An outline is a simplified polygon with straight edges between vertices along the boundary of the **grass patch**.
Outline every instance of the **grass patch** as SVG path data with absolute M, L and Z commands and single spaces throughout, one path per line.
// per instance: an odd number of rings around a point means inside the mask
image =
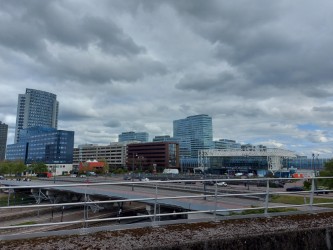
M 11 194 L 9 198 L 9 203 L 11 206 L 14 205 L 21 205 L 28 204 L 32 202 L 34 202 L 34 200 L 33 198 L 28 196 L 28 195 L 21 194 L 17 194 L 15 195 Z M 8 204 L 8 194 L 1 194 L 0 197 L 0 206 L 7 206 Z
M 243 215 L 258 214 L 262 214 L 266 211 L 263 209 L 252 209 L 250 210 L 245 210 L 239 213 L 233 212 L 230 213 L 230 215 Z M 282 212 L 297 211 L 297 209 L 295 208 L 269 208 L 268 211 L 268 213 L 277 213 Z M 251 208 L 256 208 L 252 206 L 251 206 Z
M 310 201 L 310 197 L 307 195 L 304 199 L 304 196 L 296 196 L 288 195 L 273 195 L 270 200 L 271 202 L 288 204 L 297 205 L 301 205 L 307 203 L 308 205 Z M 313 200 L 313 204 L 322 203 L 326 203 L 333 202 L 333 200 L 332 198 L 320 197 L 314 197 Z M 333 204 L 331 205 L 321 205 L 324 207 L 328 207 L 333 208 Z
M 38 223 L 34 221 L 26 221 L 28 222 L 24 222 L 17 224 L 12 225 L 10 226 L 14 226 L 29 225 L 33 225 Z

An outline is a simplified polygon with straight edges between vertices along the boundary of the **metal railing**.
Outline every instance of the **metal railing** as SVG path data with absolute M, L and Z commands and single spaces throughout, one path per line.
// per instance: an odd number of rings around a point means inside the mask
M 0 240 L 27 237 L 32 237 L 59 234 L 61 230 L 64 234 L 80 233 L 79 234 L 101 230 L 110 229 L 114 230 L 126 228 L 126 225 L 120 223 L 131 223 L 137 220 L 150 220 L 143 225 L 157 226 L 162 224 L 187 222 L 199 220 L 204 221 L 218 221 L 233 218 L 249 211 L 253 212 L 252 216 L 266 216 L 275 214 L 277 212 L 269 212 L 273 209 L 277 210 L 282 209 L 284 214 L 286 209 L 299 209 L 295 212 L 312 213 L 318 208 L 327 209 L 333 205 L 333 196 L 327 195 L 332 200 L 321 202 L 315 202 L 315 194 L 330 192 L 333 190 L 316 190 L 316 183 L 321 180 L 329 179 L 333 177 L 311 177 L 306 179 L 311 182 L 311 189 L 302 191 L 291 191 L 287 192 L 283 189 L 272 188 L 272 182 L 281 181 L 287 182 L 292 181 L 298 181 L 303 182 L 304 178 L 281 178 L 239 179 L 222 179 L 154 181 L 144 182 L 140 181 L 134 182 L 129 181 L 115 182 L 60 184 L 44 185 L 31 182 L 25 182 L 2 181 L 0 191 L 8 195 L 6 200 L 3 198 L 0 208 L 0 215 L 15 211 L 22 212 L 26 210 L 31 210 L 38 213 L 44 209 L 52 209 L 52 219 L 47 216 L 40 222 L 30 224 L 28 220 L 21 220 L 21 223 L 6 225 L 6 220 L 0 218 Z M 277 204 L 271 202 L 271 196 L 288 194 L 304 197 L 304 204 Z M 22 190 L 30 190 L 34 195 L 34 204 L 11 204 L 11 196 Z M 123 203 L 128 204 L 134 203 L 147 205 L 146 214 L 141 213 L 134 215 L 122 215 Z M 58 202 L 54 194 L 55 191 L 61 194 L 78 193 L 82 196 L 82 201 Z M 74 208 L 78 212 L 84 212 L 81 219 L 63 219 L 64 209 Z M 247 183 L 245 186 L 220 187 L 216 185 L 211 186 L 205 185 L 222 181 L 229 183 Z M 91 215 L 102 208 L 111 205 L 112 208 L 106 217 L 100 218 Z M 61 211 L 61 221 L 53 221 L 54 208 Z M 106 194 L 113 191 L 118 192 L 118 198 L 113 194 Z M 258 182 L 267 184 L 263 187 L 257 187 Z M 139 227 L 144 224 L 136 223 L 130 227 Z M 91 200 L 91 197 L 100 197 L 100 200 Z M 112 225 L 105 226 L 100 223 L 111 223 Z M 166 208 L 165 212 L 161 212 L 161 206 Z M 255 206 L 249 200 L 256 200 Z M 287 210 L 287 214 L 294 213 Z M 70 226 L 71 230 L 65 229 Z M 178 218 L 178 221 L 171 218 Z M 118 205 L 118 209 L 113 208 Z M 46 222 L 47 218 L 51 222 Z

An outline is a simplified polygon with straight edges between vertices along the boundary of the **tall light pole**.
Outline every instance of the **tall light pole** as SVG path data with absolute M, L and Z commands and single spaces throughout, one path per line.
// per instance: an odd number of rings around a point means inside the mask
M 53 178 L 55 184 L 55 182 L 56 168 L 56 165 L 54 165 L 53 168 Z
M 134 152 L 132 152 L 132 170 L 131 181 L 134 182 Z M 134 185 L 132 182 L 132 191 L 134 191 Z
M 142 156 L 137 155 L 137 157 L 139 161 L 139 172 L 140 170 L 139 175 L 141 179 L 142 165 L 142 160 L 145 158 Z
M 132 178 L 133 180 L 134 170 L 134 151 L 132 154 Z
M 316 154 L 312 153 L 312 160 L 311 165 L 313 166 L 311 166 L 313 171 L 314 177 L 316 176 L 315 172 L 315 168 L 314 161 L 315 155 Z
M 312 162 L 315 163 L 313 165 L 314 175 L 316 178 L 317 175 L 316 166 L 316 162 Z M 319 154 L 313 154 L 313 161 L 315 156 L 318 161 L 319 161 L 318 156 L 319 158 Z M 315 179 L 314 185 L 315 183 L 315 189 L 317 189 L 317 179 Z

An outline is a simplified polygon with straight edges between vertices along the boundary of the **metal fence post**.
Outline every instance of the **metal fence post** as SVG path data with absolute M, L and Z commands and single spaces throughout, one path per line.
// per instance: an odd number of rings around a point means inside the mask
M 215 185 L 215 200 L 214 215 L 214 220 L 216 223 L 217 220 L 217 216 L 216 218 L 217 214 L 216 216 L 217 204 L 217 185 Z
M 36 204 L 40 204 L 41 200 L 41 190 L 39 187 L 38 198 L 38 203 Z M 38 206 L 37 214 L 38 218 L 40 215 L 40 209 Z
M 87 226 L 86 219 L 87 221 L 87 203 L 86 205 L 87 199 L 87 185 L 85 185 L 85 189 L 84 200 L 84 228 L 88 227 Z
M 207 199 L 206 194 L 206 182 L 204 178 L 203 185 L 204 183 L 203 187 L 204 191 L 204 195 L 203 199 L 206 200 Z
M 156 182 L 155 189 L 155 195 L 154 210 L 153 225 L 154 226 L 156 226 L 156 220 L 157 204 L 158 188 L 158 186 Z
M 313 211 L 313 201 L 314 197 L 315 183 L 315 177 L 313 177 L 311 181 L 311 186 L 310 201 L 310 210 Z
M 11 190 L 9 187 L 8 192 L 7 205 L 8 206 L 10 206 L 10 198 Z
M 267 179 L 266 193 L 265 204 L 265 210 L 264 212 L 266 216 L 268 214 L 268 210 L 269 196 L 269 179 Z

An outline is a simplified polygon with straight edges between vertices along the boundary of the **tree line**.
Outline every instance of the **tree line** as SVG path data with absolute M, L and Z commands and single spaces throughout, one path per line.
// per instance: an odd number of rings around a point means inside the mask
M 31 165 L 27 166 L 25 165 L 23 161 L 18 160 L 12 161 L 6 160 L 0 162 L 0 174 L 3 175 L 8 175 L 13 176 L 11 175 L 17 176 L 22 174 L 23 173 L 38 173 L 47 172 L 48 170 L 48 166 L 41 162 L 32 163 Z

